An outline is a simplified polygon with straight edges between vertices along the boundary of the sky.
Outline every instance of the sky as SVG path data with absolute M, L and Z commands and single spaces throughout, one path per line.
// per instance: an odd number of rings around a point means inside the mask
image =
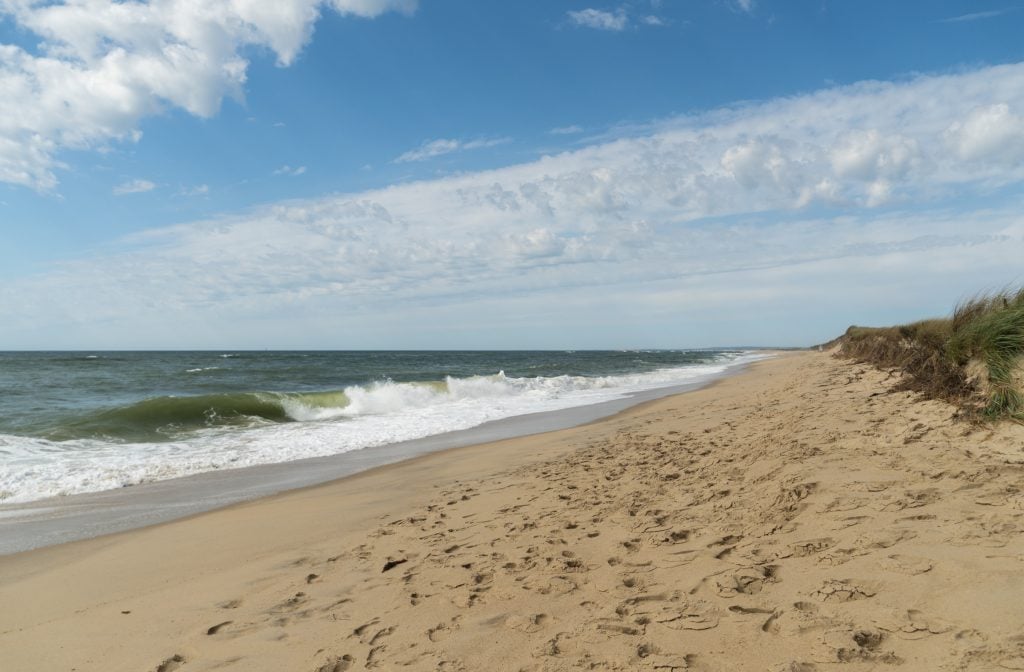
M 806 346 L 832 339 L 852 324 L 890 324 L 946 314 L 958 300 L 1024 280 L 1024 1 L 636 0 L 632 2 L 449 0 L 0 0 L 0 349 L 494 349 L 675 348 L 751 345 Z

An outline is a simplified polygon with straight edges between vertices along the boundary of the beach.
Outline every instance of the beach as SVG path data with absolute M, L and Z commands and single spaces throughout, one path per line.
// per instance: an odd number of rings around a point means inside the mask
M 1024 428 L 1017 424 L 981 425 L 957 420 L 954 406 L 892 389 L 898 377 L 821 352 L 799 352 L 752 364 L 747 371 L 696 391 L 651 401 L 581 427 L 437 452 L 338 480 L 146 528 L 0 557 L 0 671 L 252 670 L 314 672 L 353 670 L 873 670 L 1024 670 L 1024 491 Z

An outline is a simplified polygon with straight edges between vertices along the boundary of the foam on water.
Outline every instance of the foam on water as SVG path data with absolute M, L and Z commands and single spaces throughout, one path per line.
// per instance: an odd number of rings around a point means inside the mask
M 214 470 L 280 462 L 342 453 L 474 427 L 486 422 L 514 416 L 598 403 L 639 391 L 698 382 L 734 366 L 766 357 L 750 353 L 723 357 L 716 362 L 627 375 L 592 377 L 562 375 L 547 377 L 475 376 L 428 383 L 399 383 L 388 381 L 348 387 L 342 392 L 307 393 L 302 395 L 269 395 L 262 401 L 279 404 L 291 422 L 274 422 L 257 416 L 246 426 L 212 426 L 183 434 L 175 440 L 160 442 L 118 442 L 95 439 L 74 439 L 62 442 L 0 433 L 0 502 L 27 502 L 51 496 L 104 490 Z

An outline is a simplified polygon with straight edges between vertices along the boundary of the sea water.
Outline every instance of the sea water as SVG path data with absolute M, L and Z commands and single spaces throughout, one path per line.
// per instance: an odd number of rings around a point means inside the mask
M 0 504 L 117 488 L 211 471 L 340 454 L 470 428 L 494 420 L 610 401 L 638 392 L 701 382 L 764 355 L 744 350 L 657 350 L 653 351 L 451 352 L 32 352 L 0 353 Z

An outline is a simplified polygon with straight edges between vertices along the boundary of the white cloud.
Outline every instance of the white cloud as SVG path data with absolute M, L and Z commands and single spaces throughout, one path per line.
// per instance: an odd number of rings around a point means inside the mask
M 1018 280 L 1024 241 L 1024 162 L 1010 162 L 1024 100 L 1024 63 L 893 83 L 871 82 L 674 119 L 626 137 L 504 168 L 403 184 L 361 193 L 282 203 L 235 215 L 150 231 L 121 242 L 118 251 L 62 264 L 49 273 L 0 287 L 0 313 L 6 317 L 2 346 L 169 347 L 168 333 L 189 333 L 193 346 L 306 345 L 313 347 L 602 346 L 587 334 L 624 334 L 634 323 L 660 326 L 650 337 L 662 345 L 707 345 L 771 333 L 795 339 L 816 319 L 826 337 L 853 321 L 880 320 L 879 307 L 946 310 L 961 293 Z M 948 206 L 981 194 L 989 204 L 984 211 Z M 864 316 L 858 316 L 853 298 L 868 291 Z M 537 333 L 566 334 L 560 342 L 534 340 Z M 928 316 L 893 312 L 892 320 Z
M 657 16 L 653 15 L 648 15 L 641 18 L 641 20 L 644 24 L 654 26 L 662 26 L 666 25 L 666 21 Z
M 414 13 L 418 5 L 418 0 L 330 0 L 329 5 L 343 15 L 348 14 L 364 18 L 374 18 L 388 11 L 396 11 L 408 15 Z
M 567 12 L 570 21 L 578 26 L 601 30 L 614 31 L 622 31 L 629 25 L 629 19 L 624 9 L 620 8 L 612 12 L 590 8 Z
M 756 0 L 735 0 L 736 7 L 742 11 L 749 13 L 753 11 L 756 5 Z
M 969 22 L 997 17 L 1008 12 L 1008 9 L 1000 9 L 998 10 L 992 10 L 969 13 L 940 20 L 941 23 L 952 23 Z
M 559 135 L 569 135 L 582 133 L 584 130 L 580 125 L 570 125 L 568 126 L 552 128 L 549 132 L 550 134 Z
M 140 179 L 135 179 L 119 184 L 113 188 L 113 194 L 118 196 L 152 191 L 156 187 L 155 183 L 148 180 Z
M 482 138 L 467 141 L 452 139 L 438 139 L 424 142 L 420 147 L 406 152 L 395 159 L 395 163 L 417 162 L 456 152 L 493 147 L 511 142 L 511 138 Z
M 272 172 L 275 175 L 300 176 L 307 172 L 306 166 L 292 167 L 288 165 L 284 165 Z
M 920 153 L 917 142 L 896 133 L 884 136 L 876 129 L 850 131 L 841 136 L 830 152 L 831 165 L 838 178 L 852 178 L 869 181 L 880 177 L 889 178 L 902 178 L 913 166 Z
M 966 161 L 999 161 L 1012 165 L 1024 161 L 1024 116 L 1014 113 L 1006 102 L 974 108 L 962 119 L 955 121 L 946 132 L 946 138 L 960 158 Z
M 417 0 L 239 0 L 203 3 L 192 0 L 152 0 L 148 2 L 116 2 L 112 0 L 68 0 L 53 3 L 34 0 L 0 0 L 0 16 L 41 40 L 36 53 L 12 44 L 0 44 L 0 181 L 46 190 L 58 184 L 54 170 L 63 167 L 57 157 L 62 150 L 98 148 L 115 141 L 139 141 L 139 120 L 173 106 L 200 117 L 214 116 L 225 97 L 242 98 L 251 48 L 265 48 L 274 54 L 280 66 L 290 65 L 309 38 L 323 7 L 343 14 L 369 18 L 391 10 L 409 13 L 415 9 Z
M 209 186 L 206 184 L 202 184 L 189 187 L 184 187 L 178 191 L 178 195 L 183 196 L 203 196 L 208 194 L 210 190 Z

